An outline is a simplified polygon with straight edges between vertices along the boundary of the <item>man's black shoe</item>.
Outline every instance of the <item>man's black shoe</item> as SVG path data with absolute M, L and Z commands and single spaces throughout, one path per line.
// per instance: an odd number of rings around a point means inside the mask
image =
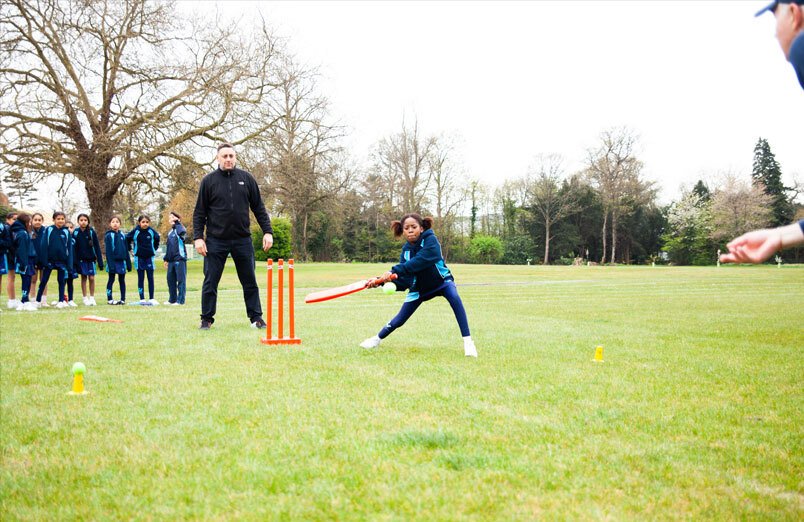
M 204 320 L 202 319 L 200 324 L 199 329 L 204 330 L 208 330 L 211 328 L 212 324 L 210 321 Z
M 253 328 L 260 329 L 264 329 L 268 326 L 262 318 L 257 318 L 257 319 L 253 321 L 251 325 Z

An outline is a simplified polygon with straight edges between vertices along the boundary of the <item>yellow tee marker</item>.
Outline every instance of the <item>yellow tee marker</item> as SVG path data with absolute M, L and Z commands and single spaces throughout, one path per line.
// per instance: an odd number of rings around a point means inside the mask
M 86 368 L 84 364 L 80 362 L 76 362 L 72 367 L 73 378 L 72 389 L 67 395 L 82 395 L 87 393 L 84 388 L 84 383 L 83 378 Z

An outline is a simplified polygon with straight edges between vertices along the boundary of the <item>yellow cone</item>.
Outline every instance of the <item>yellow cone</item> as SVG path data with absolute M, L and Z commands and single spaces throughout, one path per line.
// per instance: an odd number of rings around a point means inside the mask
M 84 384 L 83 375 L 85 373 L 86 369 L 83 363 L 78 362 L 73 365 L 72 369 L 73 377 L 72 388 L 70 392 L 67 393 L 70 395 L 82 395 L 87 393 L 84 388 Z
M 72 393 L 75 394 L 82 394 L 86 391 L 84 390 L 83 375 L 81 374 L 77 374 L 73 376 Z
M 604 362 L 603 357 L 603 346 L 599 344 L 596 348 L 594 358 L 594 362 Z

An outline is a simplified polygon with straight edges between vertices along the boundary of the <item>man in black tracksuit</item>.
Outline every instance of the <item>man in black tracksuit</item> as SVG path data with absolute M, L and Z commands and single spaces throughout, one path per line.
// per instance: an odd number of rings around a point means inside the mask
M 256 281 L 254 252 L 250 232 L 249 208 L 253 213 L 263 232 L 263 248 L 266 252 L 273 244 L 271 221 L 260 195 L 258 184 L 250 173 L 236 168 L 236 154 L 231 144 L 219 145 L 217 156 L 218 168 L 205 176 L 201 182 L 193 217 L 194 240 L 196 251 L 204 257 L 204 278 L 202 293 L 201 329 L 209 329 L 213 322 L 216 310 L 217 288 L 228 254 L 232 256 L 243 291 L 247 313 L 253 328 L 266 328 L 262 315 L 259 289 Z M 206 241 L 203 235 L 206 228 Z

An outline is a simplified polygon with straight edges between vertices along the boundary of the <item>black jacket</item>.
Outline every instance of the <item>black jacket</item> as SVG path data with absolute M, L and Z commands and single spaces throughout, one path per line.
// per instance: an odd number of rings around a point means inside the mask
M 204 238 L 205 227 L 207 236 L 219 239 L 233 239 L 250 237 L 250 228 L 249 207 L 254 214 L 264 234 L 273 232 L 269 216 L 262 201 L 257 183 L 250 173 L 236 168 L 226 172 L 219 168 L 205 176 L 201 182 L 193 217 L 194 240 Z

